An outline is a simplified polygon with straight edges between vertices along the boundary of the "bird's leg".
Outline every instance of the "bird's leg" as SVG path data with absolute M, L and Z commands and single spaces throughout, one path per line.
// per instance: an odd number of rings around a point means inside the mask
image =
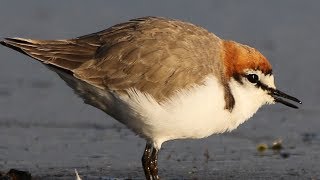
M 151 156 L 152 144 L 148 142 L 147 141 L 146 145 L 142 158 L 142 165 L 144 170 L 145 176 L 147 180 L 152 180 L 152 178 L 150 170 Z
M 155 148 L 154 147 L 151 155 L 150 171 L 153 179 L 154 180 L 158 180 L 160 179 L 158 175 L 158 162 L 157 164 L 158 158 L 158 150 Z

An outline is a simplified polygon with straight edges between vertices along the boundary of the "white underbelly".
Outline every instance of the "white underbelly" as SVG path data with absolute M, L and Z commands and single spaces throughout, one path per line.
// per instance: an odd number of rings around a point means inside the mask
M 188 138 L 201 138 L 209 136 L 213 134 L 232 130 L 249 118 L 255 113 L 260 106 L 266 102 L 273 102 L 273 99 L 264 93 L 263 90 L 259 91 L 253 86 L 251 88 L 240 86 L 236 81 L 231 79 L 229 84 L 233 95 L 235 99 L 235 106 L 231 112 L 225 109 L 224 88 L 215 77 L 210 76 L 205 79 L 204 85 L 194 87 L 187 90 L 183 90 L 179 91 L 166 102 L 159 104 L 154 98 L 147 94 L 142 93 L 136 89 L 131 89 L 127 90 L 129 96 L 122 96 L 114 91 L 110 91 L 91 86 L 84 82 L 72 77 L 64 76 L 64 80 L 75 90 L 77 94 L 85 100 L 85 103 L 89 104 L 102 110 L 122 123 L 135 132 L 153 143 L 159 148 L 164 141 L 175 139 Z
M 218 83 L 216 78 L 210 77 L 212 78 L 207 78 L 205 85 L 195 87 L 188 90 L 183 90 L 179 92 L 168 101 L 160 105 L 151 97 L 136 90 L 132 90 L 130 93 L 130 97 L 122 98 L 136 113 L 136 118 L 122 122 L 138 133 L 153 141 L 161 143 L 168 140 L 186 138 L 201 138 L 209 136 L 216 133 L 221 133 L 235 128 L 239 125 L 232 117 L 230 112 L 224 108 L 225 106 L 224 93 L 222 85 Z

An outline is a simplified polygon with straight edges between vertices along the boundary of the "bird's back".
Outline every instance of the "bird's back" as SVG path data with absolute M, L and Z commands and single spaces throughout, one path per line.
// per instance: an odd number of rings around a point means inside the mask
M 121 94 L 126 94 L 128 89 L 133 88 L 150 95 L 158 101 L 161 102 L 171 97 L 176 92 L 182 89 L 191 88 L 195 85 L 201 85 L 206 75 L 213 73 L 222 81 L 222 72 L 217 72 L 223 65 L 220 59 L 221 40 L 213 34 L 202 28 L 185 22 L 163 18 L 153 17 L 146 17 L 131 20 L 125 23 L 119 24 L 102 31 L 72 39 L 64 40 L 36 40 L 17 38 L 7 38 L 2 44 L 19 51 L 45 63 L 66 70 L 72 74 L 77 78 L 91 85 L 104 90 L 110 90 L 115 91 Z

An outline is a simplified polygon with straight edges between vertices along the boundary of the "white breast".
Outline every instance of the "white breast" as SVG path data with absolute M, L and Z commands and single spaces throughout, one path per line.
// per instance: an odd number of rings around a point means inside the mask
M 135 118 L 124 122 L 128 126 L 135 131 L 136 131 L 155 143 L 156 146 L 160 147 L 163 142 L 168 140 L 186 138 L 203 138 L 216 133 L 220 133 L 233 130 L 240 124 L 253 115 L 262 104 L 256 105 L 248 110 L 249 111 L 242 112 L 243 108 L 239 107 L 244 104 L 250 106 L 250 102 L 244 98 L 240 98 L 239 101 L 247 101 L 245 102 L 238 102 L 236 96 L 235 98 L 236 104 L 234 109 L 231 113 L 223 107 L 225 106 L 223 86 L 213 77 L 208 77 L 203 86 L 197 86 L 191 89 L 179 91 L 174 97 L 162 104 L 157 103 L 153 98 L 136 90 L 130 90 L 129 92 L 130 96 L 122 98 L 133 110 L 136 114 Z M 230 88 L 237 94 L 241 93 L 241 87 L 235 86 Z

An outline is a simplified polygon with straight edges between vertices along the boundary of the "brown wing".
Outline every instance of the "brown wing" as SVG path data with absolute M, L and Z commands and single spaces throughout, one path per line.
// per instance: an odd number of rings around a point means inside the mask
M 0 41 L 1 44 L 11 48 L 27 55 L 41 61 L 46 64 L 49 64 L 71 71 L 79 67 L 80 65 L 89 60 L 93 57 L 98 47 L 96 45 L 92 45 L 84 42 L 82 42 L 76 39 L 68 40 L 37 40 L 18 38 L 6 38 L 5 41 Z
M 197 84 L 201 84 L 208 73 L 214 73 L 220 77 L 223 72 L 214 72 L 214 66 L 221 65 L 221 62 L 216 60 L 221 57 L 218 51 L 221 44 L 221 40 L 212 34 L 201 28 L 188 23 L 172 20 L 148 17 L 131 21 L 127 23 L 116 26 L 107 31 L 99 33 L 101 40 L 105 42 L 97 51 L 95 58 L 85 63 L 74 71 L 75 76 L 89 83 L 102 88 L 106 88 L 119 91 L 123 91 L 133 87 L 143 92 L 149 93 L 155 98 L 160 101 L 172 95 L 177 91 L 184 88 L 189 88 Z
M 9 39 L 0 43 L 15 49 L 43 62 L 57 66 L 61 68 L 69 70 L 74 73 L 74 76 L 90 84 L 100 88 L 114 90 L 125 93 L 126 89 L 135 88 L 143 92 L 148 93 L 158 100 L 161 101 L 170 96 L 180 89 L 192 87 L 193 85 L 202 83 L 205 76 L 211 73 L 215 73 L 222 81 L 222 72 L 215 72 L 213 67 L 222 66 L 220 59 L 221 40 L 211 33 L 202 28 L 184 22 L 162 18 L 150 17 L 146 17 L 132 20 L 128 22 L 111 27 L 103 31 L 80 37 L 75 39 L 52 41 L 44 41 L 21 39 Z

